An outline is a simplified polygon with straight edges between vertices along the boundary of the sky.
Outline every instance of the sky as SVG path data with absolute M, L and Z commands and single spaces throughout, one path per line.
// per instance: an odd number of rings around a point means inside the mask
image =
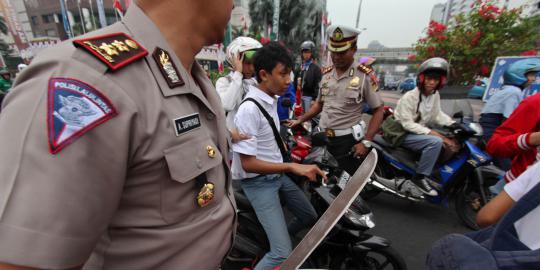
M 438 3 L 444 3 L 447 1 L 441 0 L 363 0 L 359 24 L 359 28 L 368 28 L 360 34 L 358 42 L 359 48 L 366 48 L 370 41 L 377 40 L 383 45 L 387 47 L 410 47 L 421 36 L 428 25 L 433 6 Z M 355 27 L 358 7 L 360 0 L 327 0 L 327 8 L 329 15 L 330 22 L 333 24 L 338 24 Z

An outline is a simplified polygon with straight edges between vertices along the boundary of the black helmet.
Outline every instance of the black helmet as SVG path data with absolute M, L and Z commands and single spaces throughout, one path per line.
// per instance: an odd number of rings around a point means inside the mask
M 429 74 L 438 75 L 440 76 L 440 82 L 436 90 L 440 89 L 446 84 L 449 70 L 449 63 L 445 59 L 438 57 L 434 57 L 436 58 L 431 58 L 423 62 L 420 66 L 418 71 L 417 80 L 417 86 L 422 90 L 425 79 L 425 76 Z
M 315 49 L 315 45 L 314 42 L 310 41 L 305 41 L 301 44 L 300 48 L 301 46 L 301 51 L 308 50 L 313 51 Z

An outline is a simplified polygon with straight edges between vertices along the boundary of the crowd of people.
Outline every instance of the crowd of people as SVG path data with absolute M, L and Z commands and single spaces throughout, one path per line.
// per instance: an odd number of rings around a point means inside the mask
M 351 27 L 336 25 L 328 27 L 328 48 L 333 65 L 321 68 L 316 62 L 314 42 L 305 40 L 300 47 L 301 63 L 296 71 L 290 52 L 281 43 L 273 42 L 264 45 L 251 37 L 237 37 L 225 50 L 231 72 L 217 81 L 214 87 L 193 57 L 203 46 L 221 42 L 233 1 L 222 1 L 230 6 L 217 5 L 208 0 L 140 0 L 132 5 L 121 22 L 45 51 L 22 73 L 3 103 L 0 118 L 0 139 L 8 142 L 0 156 L 0 269 L 202 269 L 218 269 L 234 240 L 235 212 L 232 183 L 239 185 L 251 203 L 270 241 L 270 250 L 255 266 L 256 270 L 277 268 L 293 250 L 290 236 L 314 224 L 318 216 L 302 190 L 289 178 L 292 173 L 313 180 L 327 177 L 317 166 L 291 163 L 280 134 L 280 121 L 287 120 L 288 127 L 294 127 L 317 116 L 329 140 L 329 150 L 338 160 L 339 166 L 352 175 L 372 147 L 374 136 L 387 126 L 387 142 L 419 153 L 421 157 L 413 181 L 426 196 L 437 196 L 430 175 L 439 157 L 458 152 L 459 144 L 434 130 L 433 124 L 453 128 L 455 121 L 441 110 L 439 93 L 448 81 L 449 63 L 443 58 L 428 59 L 419 66 L 416 89 L 407 93 L 398 101 L 394 116 L 383 121 L 384 109 L 371 59 L 359 61 L 355 58 L 359 31 Z M 486 131 L 487 149 L 494 156 L 503 158 L 514 157 L 504 179 L 509 185 L 479 213 L 478 224 L 492 225 L 537 182 L 538 165 L 532 166 L 539 156 L 540 134 L 539 94 L 523 99 L 521 91 L 528 86 L 540 66 L 537 62 L 510 68 L 505 75 L 505 86 L 485 107 L 480 120 Z M 533 231 L 538 221 L 533 217 L 518 229 L 518 235 Z M 291 105 L 300 102 L 303 114 L 289 120 Z M 280 195 L 294 216 L 288 223 L 284 217 Z M 366 128 L 361 114 L 369 109 L 372 115 Z M 526 244 L 532 248 L 538 247 L 538 238 L 530 238 Z M 390 130 L 401 130 L 393 138 Z

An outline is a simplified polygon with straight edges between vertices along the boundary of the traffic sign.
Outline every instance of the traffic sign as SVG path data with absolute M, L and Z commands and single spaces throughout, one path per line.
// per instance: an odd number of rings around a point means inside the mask
M 506 57 L 497 57 L 490 76 L 486 89 L 484 92 L 483 101 L 487 102 L 491 96 L 501 89 L 501 88 L 504 83 L 503 75 L 505 70 L 513 63 L 520 60 L 530 58 L 536 58 L 540 59 L 540 56 L 508 56 Z M 537 75 L 536 80 L 530 87 L 525 90 L 524 95 L 525 96 L 531 95 L 540 92 L 540 71 Z

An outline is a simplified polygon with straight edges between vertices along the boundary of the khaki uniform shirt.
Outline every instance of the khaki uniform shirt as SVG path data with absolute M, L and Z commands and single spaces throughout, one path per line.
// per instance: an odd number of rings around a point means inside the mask
M 366 102 L 372 108 L 376 108 L 382 105 L 383 103 L 378 93 L 373 91 L 370 78 L 353 64 L 348 71 L 338 77 L 335 69 L 323 75 L 320 86 L 319 94 L 316 101 L 323 102 L 323 108 L 321 113 L 320 128 L 343 129 L 347 129 L 358 123 L 362 118 L 362 113 Z
M 83 269 L 217 269 L 232 244 L 235 218 L 235 209 L 231 192 L 225 117 L 218 95 L 202 68 L 195 63 L 190 76 L 151 20 L 134 3 L 122 22 L 90 34 L 86 37 L 123 32 L 148 50 L 148 55 L 113 72 L 102 62 L 88 52 L 68 42 L 42 52 L 20 76 L 14 89 L 6 98 L 0 118 L 0 139 L 3 143 L 0 160 L 0 262 L 49 269 L 62 269 L 86 263 Z M 64 130 L 50 129 L 51 121 L 57 126 L 59 114 L 69 123 L 69 112 L 83 111 L 97 115 L 75 97 L 62 96 L 59 104 L 51 100 L 51 91 L 50 78 L 55 78 L 73 91 L 78 84 L 85 92 L 92 87 L 103 96 L 91 95 L 101 107 L 117 111 L 77 136 L 56 139 L 69 143 L 52 155 L 49 139 L 57 133 L 68 134 L 69 128 L 77 129 L 76 124 Z M 158 47 L 168 52 L 185 85 L 170 88 L 152 53 Z M 202 174 L 215 185 L 215 196 L 208 206 L 200 207 L 195 200 L 200 189 L 195 178 Z M 178 132 L 178 121 L 184 125 L 191 123 L 192 130 Z M 52 114 L 49 110 L 52 103 L 61 107 Z

